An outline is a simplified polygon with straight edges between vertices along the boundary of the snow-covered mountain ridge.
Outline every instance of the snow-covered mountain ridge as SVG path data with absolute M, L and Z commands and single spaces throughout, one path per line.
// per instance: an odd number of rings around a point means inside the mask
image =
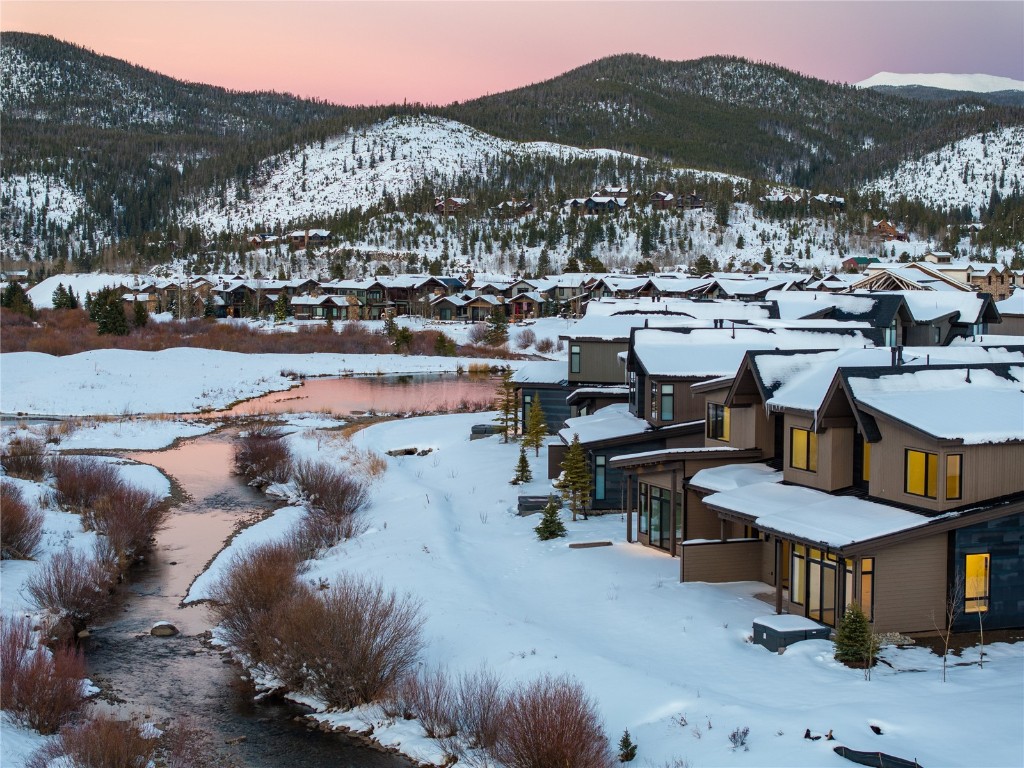
M 881 72 L 854 84 L 859 88 L 869 88 L 879 86 L 892 86 L 899 87 L 916 85 L 947 90 L 986 93 L 1008 90 L 1024 90 L 1024 82 L 1006 77 L 983 74 L 920 73 L 916 74 L 906 73 Z

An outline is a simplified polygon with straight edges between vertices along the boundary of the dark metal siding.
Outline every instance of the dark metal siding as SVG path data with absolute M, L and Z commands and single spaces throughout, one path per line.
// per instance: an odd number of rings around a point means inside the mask
M 591 497 L 591 509 L 598 511 L 623 510 L 626 506 L 626 491 L 625 472 L 621 469 L 617 469 L 606 466 L 605 472 L 606 482 L 605 499 L 598 501 Z M 595 474 L 595 455 L 605 455 L 609 461 L 616 456 L 662 449 L 665 447 L 665 439 L 660 439 L 607 448 L 596 448 L 589 451 L 590 467 L 593 478 Z
M 990 553 L 990 600 L 989 609 L 983 616 L 984 629 L 1024 628 L 1024 512 L 957 530 L 954 539 L 954 578 L 958 581 L 964 577 L 965 556 L 969 554 Z M 976 631 L 978 627 L 978 614 L 961 614 L 954 628 L 964 631 Z
M 532 388 L 528 385 L 523 385 L 521 391 L 521 425 L 525 428 L 528 410 L 525 397 L 529 396 L 534 399 L 538 399 L 544 412 L 549 435 L 555 435 L 563 428 L 565 420 L 570 417 L 570 409 L 565 400 L 572 391 L 569 386 L 558 388 Z

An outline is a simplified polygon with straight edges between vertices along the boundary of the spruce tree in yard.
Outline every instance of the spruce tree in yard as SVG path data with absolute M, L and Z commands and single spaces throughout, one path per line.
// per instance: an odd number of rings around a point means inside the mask
M 503 306 L 495 306 L 492 310 L 486 321 L 487 328 L 484 340 L 487 345 L 494 347 L 499 347 L 505 345 L 508 341 L 508 322 Z
M 523 440 L 524 445 L 535 449 L 535 455 L 539 457 L 539 449 L 543 445 L 544 439 L 548 434 L 547 429 L 546 417 L 538 399 L 535 397 L 532 401 L 526 417 L 525 432 Z
M 133 325 L 137 328 L 142 328 L 147 324 L 149 316 L 148 311 L 144 303 L 136 301 L 133 304 Z
M 559 516 L 560 507 L 553 496 L 550 496 L 547 504 L 542 514 L 542 518 L 539 524 L 534 528 L 539 540 L 544 541 L 567 536 L 567 531 Z
M 561 463 L 561 475 L 555 484 L 556 488 L 562 492 L 572 512 L 572 520 L 577 521 L 577 515 L 581 514 L 587 519 L 586 510 L 592 488 L 592 479 L 585 450 L 579 440 L 578 434 L 574 433 L 572 442 Z
M 504 369 L 496 396 L 495 409 L 498 413 L 494 420 L 500 427 L 502 432 L 502 442 L 507 443 L 510 434 L 514 436 L 518 431 L 519 422 L 518 415 L 518 403 L 512 378 L 513 373 L 511 369 Z
M 287 317 L 288 303 L 287 294 L 283 291 L 281 291 L 276 300 L 274 306 L 274 313 L 275 321 L 280 322 L 285 321 Z
M 865 614 L 857 603 L 851 603 L 847 608 L 837 631 L 834 643 L 835 649 L 834 658 L 846 664 L 869 665 L 877 652 L 877 640 L 872 632 L 870 624 Z
M 525 446 L 521 445 L 519 457 L 514 478 L 511 484 L 521 484 L 531 482 L 533 478 L 531 469 L 525 451 Z

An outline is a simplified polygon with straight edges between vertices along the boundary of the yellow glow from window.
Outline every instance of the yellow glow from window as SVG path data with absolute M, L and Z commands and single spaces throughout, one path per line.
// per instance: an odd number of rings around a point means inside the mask
M 723 407 L 723 416 L 722 435 L 721 439 L 724 441 L 729 441 L 730 437 L 731 417 L 731 409 L 728 407 Z
M 905 490 L 908 494 L 932 498 L 936 498 L 937 492 L 937 455 L 913 450 L 907 450 L 905 456 L 906 481 Z
M 817 434 L 811 431 L 799 428 L 791 428 L 791 442 L 790 451 L 791 457 L 790 466 L 794 468 L 812 472 L 816 472 L 817 466 Z
M 816 432 L 808 432 L 808 457 L 807 462 L 809 471 L 816 472 L 817 468 L 818 440 Z
M 962 496 L 962 454 L 952 454 L 946 456 L 946 499 L 960 499 Z
M 989 608 L 989 592 L 990 554 L 971 554 L 966 556 L 965 569 L 965 587 L 964 591 L 965 601 L 965 613 L 972 613 L 986 612 Z

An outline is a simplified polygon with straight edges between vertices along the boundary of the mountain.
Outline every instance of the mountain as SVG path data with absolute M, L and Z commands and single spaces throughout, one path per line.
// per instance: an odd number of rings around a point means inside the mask
M 887 85 L 871 86 L 871 90 L 893 96 L 924 101 L 957 101 L 961 103 L 977 103 L 1020 108 L 1024 106 L 1024 90 L 1008 90 L 985 92 L 977 92 L 950 90 L 919 85 L 893 86 Z
M 442 115 L 505 138 L 557 141 L 580 146 L 601 145 L 641 155 L 669 159 L 673 164 L 711 169 L 804 186 L 820 184 L 842 187 L 874 177 L 914 152 L 933 149 L 1001 122 L 1018 124 L 1024 120 L 1024 112 L 970 101 L 920 102 L 812 78 L 773 65 L 726 57 L 710 57 L 678 63 L 630 53 L 602 59 L 542 83 L 446 107 Z
M 950 91 L 984 93 L 1015 90 L 1024 92 L 1024 81 L 1005 77 L 982 74 L 956 74 L 944 73 L 916 74 L 881 72 L 855 84 L 857 88 L 872 88 L 882 86 L 900 87 L 917 86 Z

